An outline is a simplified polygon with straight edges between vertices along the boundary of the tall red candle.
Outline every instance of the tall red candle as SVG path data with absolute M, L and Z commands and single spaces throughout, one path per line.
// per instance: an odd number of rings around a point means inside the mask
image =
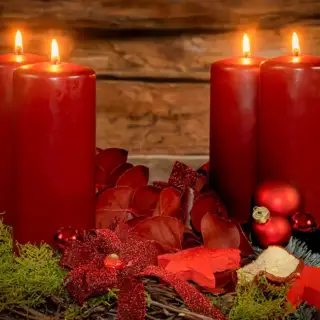
M 94 171 L 95 147 L 95 87 L 96 79 L 94 71 L 89 68 L 69 63 L 59 63 L 58 50 L 55 39 L 52 44 L 52 63 L 40 63 L 23 67 L 16 70 L 13 77 L 14 90 L 16 143 L 15 148 L 15 192 L 14 213 L 17 218 L 14 224 L 14 239 L 19 243 L 29 242 L 37 244 L 43 241 L 54 245 L 54 237 L 59 228 L 72 227 L 76 229 L 90 229 L 95 227 L 95 194 Z
M 218 193 L 227 207 L 230 216 L 236 219 L 241 223 L 249 222 L 251 211 L 251 201 L 257 181 L 256 170 L 256 115 L 258 104 L 259 74 L 259 68 L 264 58 L 250 57 L 250 47 L 249 40 L 245 34 L 243 56 L 224 60 L 213 63 L 211 67 L 211 97 L 210 120 L 210 184 Z
M 310 212 L 320 224 L 320 152 L 319 144 L 320 140 L 320 57 L 301 55 L 297 35 L 293 35 L 293 54 L 268 60 L 261 67 L 261 103 L 259 113 L 259 180 L 278 180 L 290 183 L 299 189 L 303 199 L 303 210 Z
M 24 65 L 49 60 L 45 57 L 33 54 L 23 53 L 22 38 L 21 32 L 18 29 L 16 36 L 15 53 L 0 55 L 0 95 L 1 99 L 0 110 L 0 148 L 1 152 L 0 161 L 0 213 L 4 213 L 3 218 L 4 223 L 12 225 L 13 217 L 10 207 L 12 203 L 12 188 L 14 183 L 12 175 L 12 167 L 13 157 L 12 152 L 14 147 L 13 142 L 12 117 L 13 113 L 12 98 L 12 79 L 13 71 L 17 68 Z

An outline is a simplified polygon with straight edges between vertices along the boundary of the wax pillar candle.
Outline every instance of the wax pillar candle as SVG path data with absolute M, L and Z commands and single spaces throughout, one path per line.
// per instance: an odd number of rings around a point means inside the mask
M 0 55 L 0 95 L 1 99 L 0 106 L 0 148 L 1 152 L 0 161 L 0 213 L 4 213 L 3 218 L 4 223 L 11 225 L 13 220 L 12 212 L 9 209 L 12 203 L 12 187 L 14 183 L 12 175 L 13 149 L 14 147 L 13 142 L 12 119 L 13 112 L 12 99 L 12 79 L 13 71 L 17 68 L 24 65 L 49 60 L 45 57 L 27 53 L 23 53 L 22 35 L 18 29 L 16 36 L 15 53 L 6 54 Z
M 54 236 L 59 229 L 65 227 L 72 227 L 76 229 L 90 229 L 95 227 L 95 194 L 94 171 L 95 147 L 95 84 L 96 80 L 94 71 L 86 67 L 68 63 L 60 63 L 58 58 L 56 41 L 52 41 L 52 63 L 40 63 L 20 68 L 15 71 L 13 77 L 14 89 L 16 144 L 15 171 L 15 197 L 14 214 L 19 217 L 14 224 L 14 240 L 20 243 L 30 242 L 37 244 L 43 241 L 53 245 Z
M 293 50 L 292 54 L 267 60 L 261 67 L 261 101 L 259 113 L 259 180 L 278 180 L 290 183 L 299 189 L 303 199 L 303 210 L 310 212 L 320 224 L 320 152 L 319 144 L 320 140 L 320 57 L 301 55 L 299 47 L 297 35 L 293 35 Z
M 256 114 L 258 102 L 259 72 L 260 65 L 264 59 L 250 56 L 250 44 L 248 38 L 245 34 L 243 44 L 243 56 L 224 60 L 213 63 L 211 67 L 211 97 L 210 120 L 210 184 L 218 193 L 227 207 L 230 216 L 242 223 L 249 222 L 251 209 L 251 201 L 256 184 L 256 145 L 257 141 L 256 130 Z

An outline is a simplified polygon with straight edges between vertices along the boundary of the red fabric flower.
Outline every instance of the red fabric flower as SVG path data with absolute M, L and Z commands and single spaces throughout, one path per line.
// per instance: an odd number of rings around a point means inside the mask
M 302 302 L 306 302 L 320 310 L 320 268 L 311 266 L 304 266 L 300 278 L 294 281 L 288 293 L 287 299 L 295 306 L 299 306 Z
M 210 249 L 199 246 L 199 247 L 187 249 L 174 254 L 166 254 L 158 256 L 158 260 L 159 266 L 162 266 L 166 270 L 177 275 L 180 278 L 184 280 L 191 280 L 206 289 L 214 293 L 217 286 L 214 273 L 229 271 L 240 268 L 240 251 L 237 249 Z
M 185 300 L 187 305 L 195 311 L 199 312 L 205 315 L 215 315 L 217 319 L 225 319 L 222 313 L 212 304 L 197 290 L 186 282 L 176 278 L 171 274 L 164 270 L 155 266 L 157 263 L 157 257 L 161 252 L 154 242 L 143 239 L 136 234 L 128 231 L 128 227 L 121 224 L 115 232 L 108 230 L 97 230 L 85 234 L 82 241 L 76 240 L 70 241 L 66 246 L 60 261 L 61 265 L 71 269 L 65 280 L 66 287 L 72 297 L 82 304 L 89 297 L 107 292 L 110 288 L 119 288 L 118 305 L 118 320 L 143 320 L 145 317 L 145 300 L 143 283 L 139 276 L 156 276 L 170 283 Z M 147 269 L 152 266 L 153 269 Z M 114 262 L 114 259 L 119 261 Z

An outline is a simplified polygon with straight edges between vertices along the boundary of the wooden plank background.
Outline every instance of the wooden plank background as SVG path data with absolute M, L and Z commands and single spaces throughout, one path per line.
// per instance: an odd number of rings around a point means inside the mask
M 211 62 L 241 53 L 242 32 L 248 32 L 251 38 L 254 54 L 266 57 L 276 56 L 290 51 L 290 37 L 293 30 L 298 32 L 303 53 L 320 54 L 320 28 L 319 24 L 320 2 L 311 0 L 130 0 L 0 0 L 0 31 L 2 39 L 0 46 L 0 52 L 8 52 L 12 50 L 15 29 L 20 28 L 24 31 L 24 46 L 26 51 L 49 55 L 51 37 L 57 37 L 63 59 L 92 67 L 98 74 L 97 93 L 97 145 L 101 147 L 120 147 L 128 149 L 132 155 L 206 155 L 208 151 L 209 123 L 209 70 Z

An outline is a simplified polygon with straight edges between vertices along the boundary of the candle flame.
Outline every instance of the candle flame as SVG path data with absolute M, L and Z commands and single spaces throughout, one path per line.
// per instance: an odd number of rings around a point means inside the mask
M 299 40 L 298 36 L 296 32 L 293 32 L 292 37 L 292 49 L 293 55 L 298 56 L 300 55 L 300 49 Z
M 246 58 L 247 57 L 250 55 L 250 42 L 249 38 L 247 34 L 244 34 L 243 39 L 243 54 Z
M 15 38 L 15 53 L 19 55 L 21 55 L 23 52 L 23 50 L 22 35 L 20 31 L 21 30 L 17 30 Z
M 54 64 L 58 64 L 60 62 L 59 49 L 57 41 L 54 39 L 53 38 L 51 45 L 51 63 Z

